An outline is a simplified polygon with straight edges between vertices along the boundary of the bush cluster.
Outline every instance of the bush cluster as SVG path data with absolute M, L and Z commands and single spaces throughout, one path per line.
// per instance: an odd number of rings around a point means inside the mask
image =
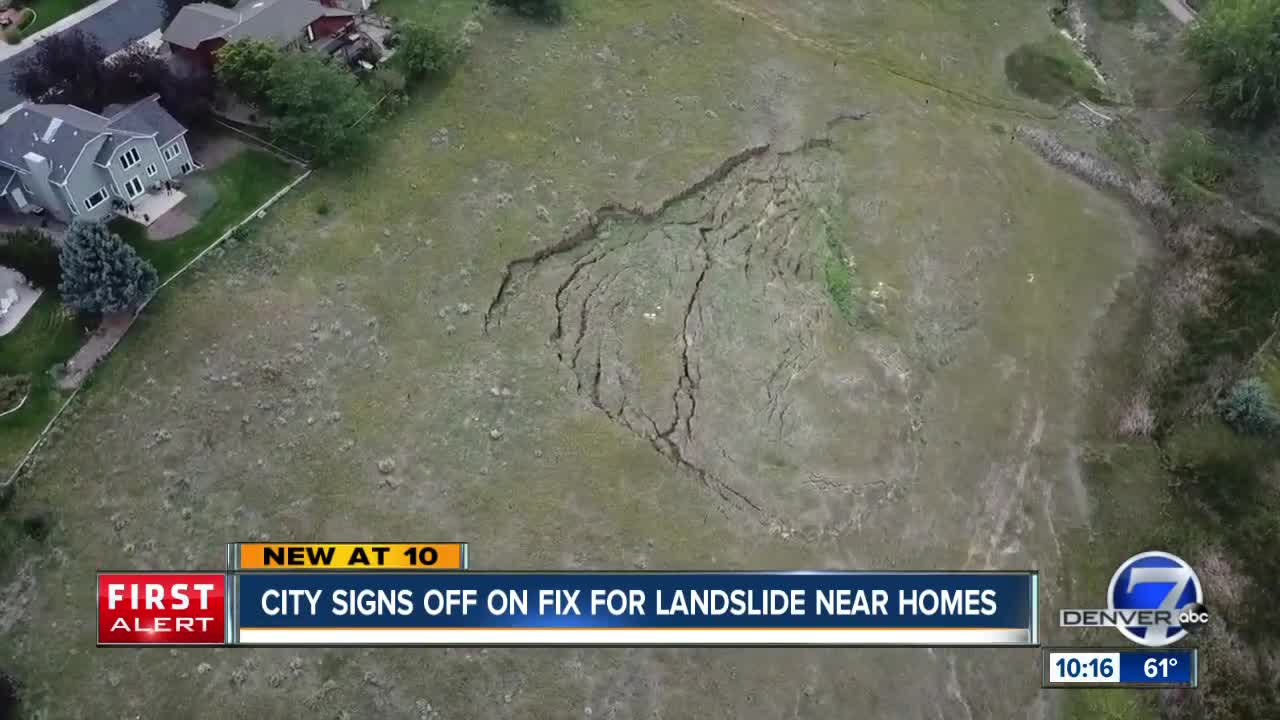
M 1186 203 L 1195 203 L 1203 199 L 1220 185 L 1230 172 L 1229 161 L 1205 134 L 1192 130 L 1182 130 L 1173 136 L 1166 147 L 1161 164 L 1161 175 L 1166 188 L 1172 197 Z
M 1235 430 L 1243 434 L 1264 435 L 1280 432 L 1280 410 L 1268 386 L 1259 378 L 1254 377 L 1238 382 L 1221 402 L 1220 409 L 1224 421 Z
M 508 8 L 521 15 L 550 23 L 562 20 L 566 13 L 566 0 L 492 0 L 496 5 Z
M 29 281 L 42 288 L 52 289 L 57 287 L 61 278 L 58 253 L 51 240 L 45 233 L 33 228 L 25 228 L 0 235 L 0 265 L 12 268 L 23 274 Z

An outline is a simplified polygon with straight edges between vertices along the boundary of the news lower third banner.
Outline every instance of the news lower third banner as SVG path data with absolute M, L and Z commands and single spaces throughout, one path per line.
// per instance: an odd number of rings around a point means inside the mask
M 295 572 L 100 574 L 98 584 L 99 644 L 214 644 L 260 646 L 718 646 L 1038 646 L 1038 578 L 1035 573 L 726 572 Z

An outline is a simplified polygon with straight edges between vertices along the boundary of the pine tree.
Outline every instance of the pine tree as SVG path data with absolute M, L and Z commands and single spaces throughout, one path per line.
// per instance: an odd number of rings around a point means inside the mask
M 60 289 L 64 302 L 72 308 L 84 312 L 105 314 L 134 308 L 155 290 L 158 283 L 157 273 L 152 265 L 140 257 L 102 222 L 77 221 L 72 223 L 60 250 L 60 263 L 63 271 Z

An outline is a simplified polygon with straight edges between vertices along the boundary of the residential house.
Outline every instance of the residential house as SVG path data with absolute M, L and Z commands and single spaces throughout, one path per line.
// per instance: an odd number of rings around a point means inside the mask
M 224 45 L 242 39 L 255 39 L 270 42 L 279 47 L 307 47 L 345 33 L 356 22 L 356 13 L 310 0 L 241 0 L 235 7 L 228 8 L 205 1 L 184 6 L 163 33 L 162 37 L 176 59 L 211 71 L 214 65 L 214 53 Z
M 146 194 L 162 191 L 164 183 L 191 172 L 196 166 L 185 140 L 186 129 L 158 104 L 158 94 L 131 104 L 110 106 L 100 115 L 71 105 L 27 103 L 12 111 L 0 126 L 0 191 L 12 209 L 26 213 L 46 211 L 65 223 L 77 218 L 100 220 L 114 211 L 112 198 L 119 198 L 126 204 L 143 204 Z

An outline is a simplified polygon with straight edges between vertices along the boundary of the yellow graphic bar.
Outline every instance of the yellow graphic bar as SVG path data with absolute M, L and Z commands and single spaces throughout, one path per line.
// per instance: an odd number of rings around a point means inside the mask
M 230 571 L 253 570 L 273 570 L 277 571 L 300 570 L 340 570 L 361 571 L 384 570 L 408 571 L 421 570 L 465 570 L 469 567 L 467 543 L 236 543 L 228 546 L 228 566 Z

